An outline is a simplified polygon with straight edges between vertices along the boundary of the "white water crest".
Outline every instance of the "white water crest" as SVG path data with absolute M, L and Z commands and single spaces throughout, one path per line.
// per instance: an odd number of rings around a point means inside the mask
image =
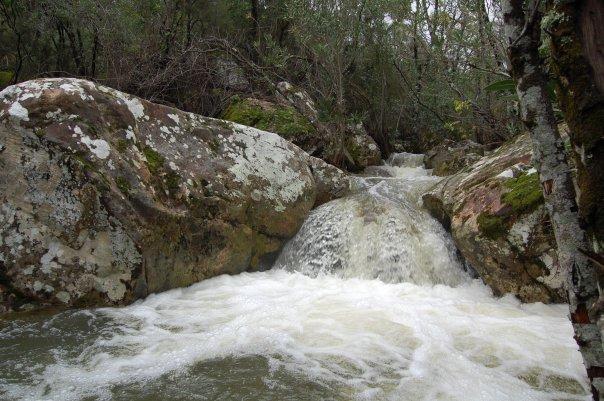
M 456 254 L 455 246 L 440 224 L 421 207 L 421 195 L 438 181 L 438 177 L 431 177 L 425 169 L 416 166 L 418 158 L 407 158 L 412 166 L 381 166 L 371 171 L 380 172 L 389 177 L 365 177 L 359 184 L 367 189 L 348 197 L 332 201 L 311 212 L 299 232 L 285 247 L 276 264 L 276 268 L 300 272 L 313 277 L 325 274 L 333 274 L 346 278 L 353 277 L 371 279 L 376 278 L 389 283 L 408 282 L 425 285 L 436 284 L 458 285 L 471 279 L 464 272 Z M 395 160 L 403 159 L 401 153 Z
M 327 204 L 313 211 L 299 233 L 287 244 L 273 270 L 212 278 L 189 287 L 154 295 L 127 307 L 67 312 L 48 318 L 0 322 L 0 400 L 267 400 L 488 401 L 589 400 L 585 374 L 564 305 L 522 304 L 511 296 L 496 299 L 485 285 L 465 274 L 449 235 L 421 208 L 420 194 L 436 183 L 415 156 L 400 155 L 400 166 L 387 165 L 373 171 L 389 177 L 363 177 L 360 193 Z

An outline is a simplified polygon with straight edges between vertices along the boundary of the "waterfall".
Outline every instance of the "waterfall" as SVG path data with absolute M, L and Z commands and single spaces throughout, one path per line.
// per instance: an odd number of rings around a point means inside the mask
M 473 279 L 463 270 L 451 238 L 421 206 L 421 195 L 439 180 L 423 168 L 421 155 L 396 154 L 383 166 L 371 168 L 358 181 L 358 192 L 314 209 L 296 236 L 286 245 L 272 270 L 217 277 L 188 287 L 156 294 L 127 307 L 63 312 L 53 316 L 25 316 L 0 322 L 0 400 L 306 400 L 489 401 L 588 400 L 587 382 L 564 305 L 522 304 L 511 296 L 497 298 L 478 280 Z
M 421 194 L 437 182 L 438 178 L 429 176 L 427 171 L 418 165 L 417 157 L 402 158 L 406 154 L 397 154 L 388 161 L 396 163 L 397 167 L 390 164 L 371 171 L 388 177 L 361 177 L 359 185 L 365 189 L 351 196 L 333 201 L 314 210 L 307 219 L 298 233 L 285 247 L 274 267 L 298 272 L 313 277 L 325 274 L 331 274 L 344 278 L 378 279 L 391 283 L 409 282 L 422 285 L 441 284 L 456 286 L 469 280 L 457 258 L 454 245 L 439 223 L 421 208 Z

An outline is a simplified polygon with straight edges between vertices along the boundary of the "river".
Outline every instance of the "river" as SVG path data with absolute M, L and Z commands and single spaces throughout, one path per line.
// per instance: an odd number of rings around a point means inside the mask
M 495 298 L 489 289 L 467 271 L 459 259 L 451 238 L 421 206 L 421 195 L 439 180 L 422 167 L 419 156 L 399 154 L 390 165 L 372 169 L 372 176 L 359 179 L 360 192 L 316 208 L 270 270 L 210 279 L 189 287 L 153 295 L 130 306 L 26 315 L 0 319 L 0 399 L 69 401 L 116 400 L 132 401 L 197 400 L 307 400 L 486 401 L 589 400 L 586 376 L 564 305 L 523 304 L 511 296 Z

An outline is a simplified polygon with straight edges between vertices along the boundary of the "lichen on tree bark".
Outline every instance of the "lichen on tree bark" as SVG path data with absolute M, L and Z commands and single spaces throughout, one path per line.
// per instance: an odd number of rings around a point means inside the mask
M 539 53 L 539 47 L 541 43 L 541 12 L 539 0 L 533 0 L 526 4 L 521 0 L 504 0 L 502 4 L 504 15 L 505 32 L 512 75 L 517 83 L 517 93 L 520 100 L 521 117 L 530 134 L 534 151 L 533 162 L 538 171 L 543 189 L 546 208 L 549 214 L 558 247 L 559 261 L 558 274 L 565 276 L 569 298 L 571 320 L 575 331 L 575 338 L 582 354 L 588 375 L 592 383 L 592 390 L 595 400 L 604 390 L 602 381 L 604 362 L 604 352 L 602 348 L 601 335 L 596 323 L 597 317 L 589 313 L 589 307 L 598 301 L 599 293 L 595 266 L 578 250 L 587 248 L 588 243 L 585 232 L 580 222 L 571 172 L 566 157 L 566 153 L 557 126 L 551 102 L 547 90 L 547 80 Z

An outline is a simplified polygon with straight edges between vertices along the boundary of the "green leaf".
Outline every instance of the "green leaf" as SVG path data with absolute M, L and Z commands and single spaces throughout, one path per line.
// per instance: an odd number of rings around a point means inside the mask
M 516 85 L 515 81 L 512 79 L 505 79 L 492 83 L 484 88 L 488 91 L 502 92 L 507 91 L 515 91 Z

